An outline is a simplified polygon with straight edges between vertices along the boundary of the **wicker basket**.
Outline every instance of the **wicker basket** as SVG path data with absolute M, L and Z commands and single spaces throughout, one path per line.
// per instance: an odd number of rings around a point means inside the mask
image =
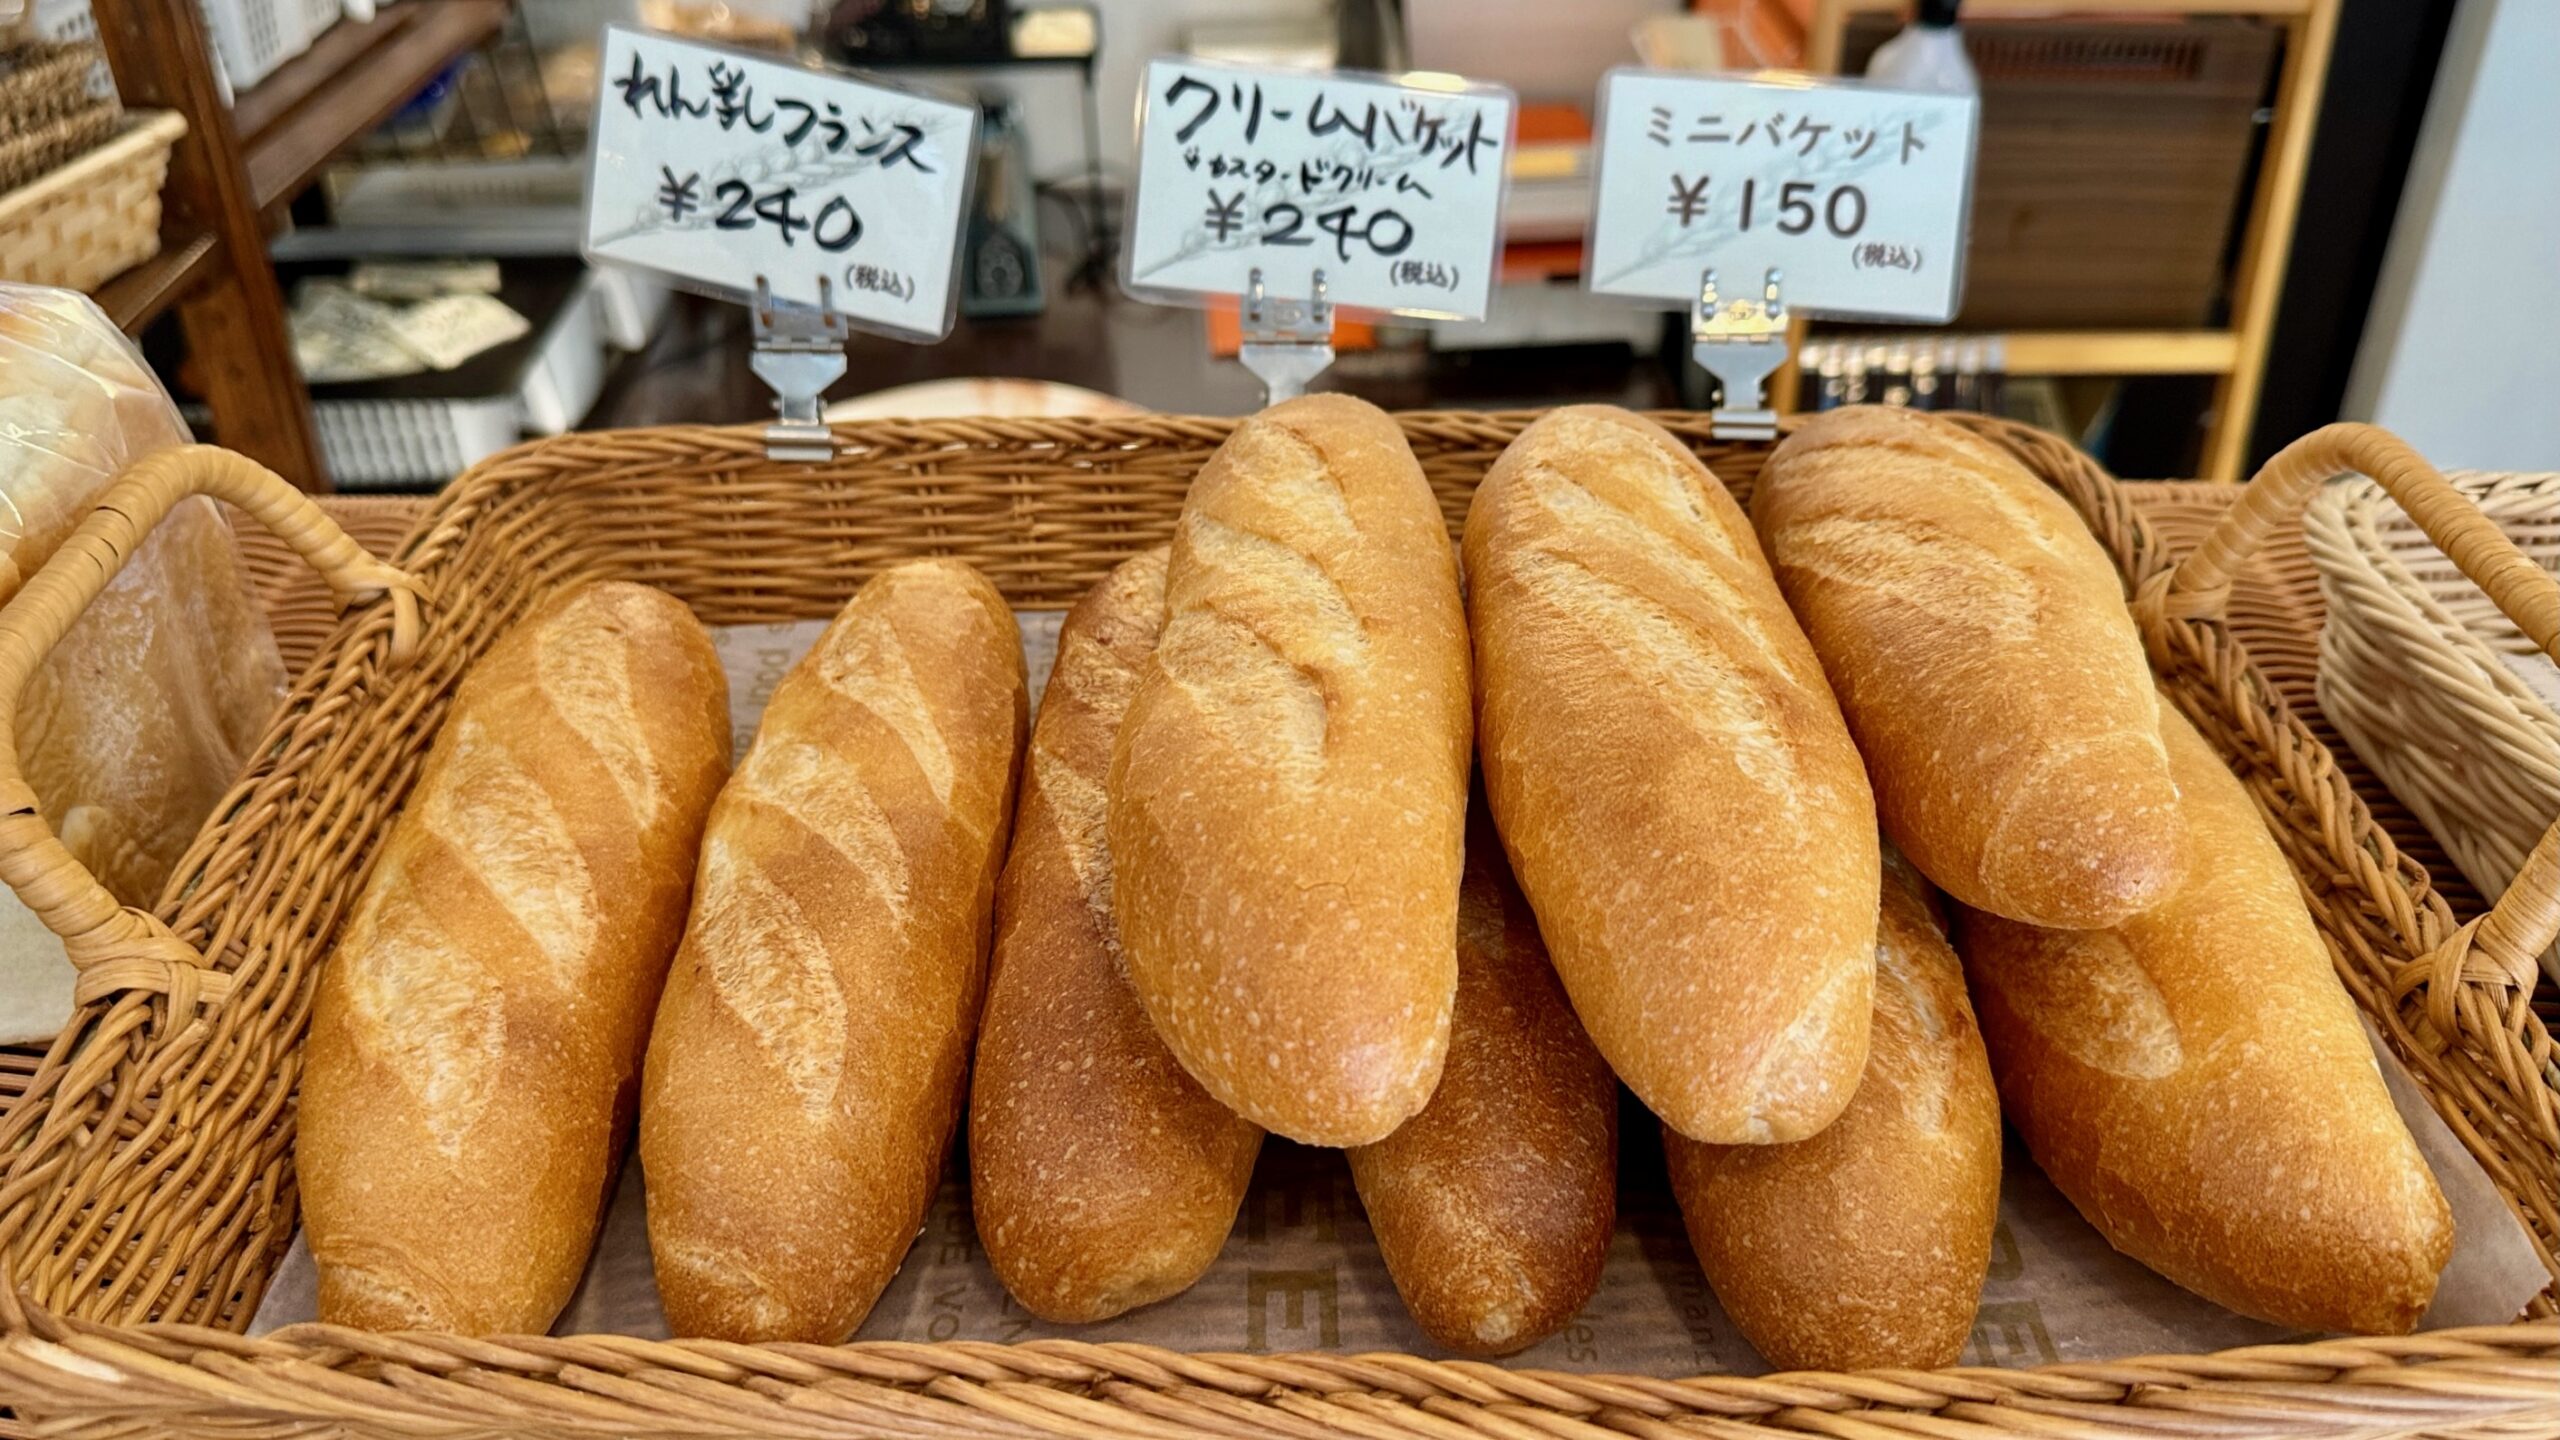
M 103 61 L 103 49 L 93 41 L 58 42 L 37 41 L 10 46 L 0 57 L 0 190 L 11 189 L 31 181 L 85 151 L 116 130 L 122 112 L 111 91 L 102 97 L 91 90 L 89 76 Z
M 469 664 L 545 594 L 578 580 L 615 576 L 668 587 L 714 624 L 823 617 L 883 562 L 935 553 L 975 561 L 1019 604 L 1062 605 L 1121 557 L 1167 536 L 1187 482 L 1233 421 L 1148 417 L 840 425 L 841 454 L 821 466 L 774 465 L 753 428 L 575 434 L 518 448 L 479 466 L 441 495 L 390 568 L 360 551 L 305 497 L 234 456 L 186 449 L 145 461 L 0 616 L 0 874 L 61 934 L 81 971 L 81 1007 L 0 1131 L 0 1389 L 19 1410 L 0 1433 L 95 1438 L 143 1433 L 622 1436 L 1072 1437 L 1076 1440 L 1643 1440 L 1819 1434 L 1843 1438 L 2522 1435 L 2560 1433 L 2560 1330 L 2548 1291 L 2516 1325 L 2034 1369 L 1665 1378 L 1524 1371 L 1395 1355 L 1200 1355 L 1082 1342 L 752 1346 L 600 1336 L 475 1339 L 304 1326 L 240 1336 L 297 1223 L 291 1155 L 299 1041 L 316 969 Z M 2465 922 L 2391 840 L 2218 618 L 2236 566 L 2331 473 L 2352 468 L 2381 477 L 2548 650 L 2560 641 L 2560 588 L 2529 566 L 2396 441 L 2357 426 L 2324 431 L 2285 453 L 2192 556 L 2172 566 L 2114 482 L 2061 441 L 1997 421 L 1971 419 L 2067 495 L 2119 563 L 2163 687 L 2241 774 L 2295 867 L 2348 987 L 2523 1219 L 2546 1265 L 2560 1275 L 2560 1106 L 2549 1037 L 2526 1005 L 2532 959 L 2560 928 L 2560 833 L 2546 838 L 2499 908 Z M 251 509 L 357 604 L 290 693 L 252 767 L 189 850 L 155 912 L 123 911 L 68 861 L 13 772 L 12 695 L 136 541 L 181 495 L 203 491 Z M 1477 476 L 1531 416 L 1428 413 L 1402 420 L 1453 521 Z M 1658 416 L 1744 492 L 1766 449 L 1711 441 L 1702 416 Z
M 2320 655 L 2319 701 L 2357 754 L 2435 834 L 2457 866 L 2485 896 L 2501 894 L 2560 808 L 2560 710 L 2507 657 L 2539 657 L 2538 647 L 2432 546 L 2419 526 L 2374 482 L 2358 479 L 2331 486 L 2308 509 L 2305 532 L 2330 613 Z M 2464 472 L 2447 478 L 2544 571 L 2560 572 L 2560 474 L 2493 475 Z M 2543 953 L 2544 969 L 2560 983 L 2560 947 Z
M 122 133 L 37 180 L 0 195 L 0 279 L 88 290 L 159 253 L 162 188 L 173 144 L 187 131 L 184 118 L 173 112 L 137 112 Z

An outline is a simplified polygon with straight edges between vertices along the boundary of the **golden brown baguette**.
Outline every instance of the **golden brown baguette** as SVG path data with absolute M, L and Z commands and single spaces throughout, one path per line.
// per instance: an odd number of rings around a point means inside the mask
M 1990 1258 L 2000 1187 L 2001 1118 L 1983 1042 L 1967 999 L 1962 970 L 1909 867 L 1888 855 L 1876 945 L 1878 980 L 1868 1068 L 1854 1099 L 1836 1123 L 1810 1139 L 1780 1146 L 1711 1147 L 1664 1132 L 1671 1182 L 1701 1267 L 1737 1328 L 1776 1369 L 1932 1368 L 1956 1363 L 1973 1324 Z
M 1810 419 L 1771 455 L 1754 492 L 1753 515 L 1783 588 L 1820 656 L 1868 766 L 1884 831 L 1925 876 L 1964 904 L 2038 924 L 2076 929 L 2109 926 L 2165 898 L 2183 870 L 2184 852 L 2148 667 L 2113 565 L 2067 502 L 2004 451 L 1949 422 L 1902 409 L 1856 406 Z
M 997 932 L 971 1090 L 968 1145 L 977 1231 L 995 1274 L 1026 1310 L 1048 1321 L 1098 1321 L 1189 1288 L 1215 1259 L 1233 1225 L 1263 1134 L 1209 1097 L 1166 1049 L 1127 983 L 1113 915 L 1104 787 L 1117 731 L 1162 626 L 1166 552 L 1159 547 L 1124 563 L 1086 594 L 1066 617 L 1030 744 L 1009 857 L 997 893 Z
M 1347 1152 L 1355 1183 L 1392 1278 L 1409 1312 L 1428 1337 L 1453 1351 L 1492 1355 L 1515 1353 L 1561 1329 L 1596 1290 L 1615 1221 L 1617 1082 L 1585 1035 L 1554 975 L 1531 912 L 1512 881 L 1489 820 L 1471 824 L 1458 924 L 1458 983 L 1447 1063 L 1437 1090 L 1424 1110 L 1384 1140 Z
M 708 635 L 681 602 L 644 586 L 603 582 L 555 598 L 505 636 L 471 669 L 320 982 L 306 1045 L 296 1160 L 324 1322 L 475 1334 L 545 1332 L 577 1286 L 623 1150 L 650 1020 L 678 940 L 703 820 L 728 768 L 726 684 Z
M 1464 550 L 1477 659 L 1480 747 L 1493 817 L 1567 990 L 1596 1047 L 1642 1100 L 1683 1135 L 1719 1143 L 1775 1143 L 1814 1134 L 1846 1105 L 1867 1059 L 1879 844 L 1866 777 L 1814 655 L 1786 608 L 1739 506 L 1688 449 L 1652 423 L 1613 407 L 1561 408 L 1527 428 L 1492 468 L 1469 509 Z
M 2242 786 L 2182 716 L 2162 701 L 2163 729 L 2191 843 L 2201 860 L 2167 900 L 2111 931 L 2047 931 L 1979 912 L 1960 912 L 1960 941 L 2006 1114 L 2047 1176 L 2115 1247 L 2196 1293 L 2243 1314 L 2308 1330 L 2407 1333 L 2428 1306 L 2453 1242 L 2448 1208 L 2389 1097 L 2357 1017 L 2302 902 L 2292 873 Z
M 1429 487 L 1394 421 L 1370 405 L 1323 394 L 1287 402 L 1241 424 L 1199 473 L 1181 513 L 1168 566 L 1166 627 L 1132 702 L 1110 772 L 1108 828 L 1121 936 L 1133 986 L 1171 1051 L 1215 1099 L 1265 1128 L 1310 1144 L 1353 1145 L 1382 1138 L 1427 1101 L 1443 1063 L 1455 977 L 1454 941 L 1470 746 L 1467 636 L 1446 529 Z
M 978 572 L 955 560 L 900 564 L 868 581 L 776 689 L 736 776 L 720 794 L 705 834 L 691 918 L 649 1046 L 640 1133 L 652 1255 L 668 1322 L 677 1335 L 837 1343 L 858 1327 L 905 1255 L 936 1187 L 959 1112 L 1025 722 L 1025 678 L 1018 631 L 1004 600 Z

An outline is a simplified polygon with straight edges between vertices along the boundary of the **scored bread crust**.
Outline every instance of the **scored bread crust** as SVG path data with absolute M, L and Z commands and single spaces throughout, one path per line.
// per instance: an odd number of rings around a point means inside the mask
M 1615 407 L 1573 406 L 1543 416 L 1507 448 L 1476 493 L 1465 528 L 1465 559 L 1477 660 L 1481 760 L 1500 836 L 1575 1007 L 1598 1049 L 1646 1105 L 1684 1135 L 1719 1143 L 1776 1143 L 1816 1133 L 1846 1106 L 1866 1062 L 1879 865 L 1874 813 L 1864 771 L 1810 647 L 1788 612 L 1741 510 L 1703 463 L 1660 427 Z
M 2062 929 L 2110 926 L 2168 895 L 2186 860 L 2149 671 L 2114 565 L 2069 504 L 2002 449 L 1944 420 L 1896 408 L 1860 406 L 1812 417 L 1769 456 L 1753 495 L 1753 516 L 1778 578 L 1822 661 L 1869 768 L 1884 832 L 1924 875 L 1963 904 Z
M 301 1086 L 296 1162 L 323 1321 L 382 1330 L 542 1334 L 579 1282 L 622 1154 L 651 1018 L 681 931 L 696 845 L 730 758 L 726 684 L 708 633 L 680 601 L 647 587 L 608 581 L 556 597 L 504 636 L 468 673 L 317 988 Z
M 1966 994 L 1961 964 L 1933 918 L 1915 873 L 1888 855 L 1878 931 L 1876 1005 L 1867 1071 L 1849 1108 L 1819 1135 L 1789 1145 L 1740 1147 L 1700 1145 L 1665 1129 L 1670 1180 L 1700 1265 L 1736 1326 L 1777 1370 L 1844 1370 L 1935 1367 L 1955 1364 L 1971 1331 L 1989 1262 L 2000 1197 L 2002 1122 L 1984 1045 Z
M 929 559 L 888 568 L 865 585 L 774 690 L 749 752 L 714 807 L 704 838 L 691 916 L 649 1047 L 640 1124 L 652 1260 L 673 1332 L 740 1341 L 840 1342 L 858 1326 L 904 1258 L 936 1189 L 961 1105 L 1026 717 L 1024 664 L 1014 617 L 992 584 L 963 562 Z
M 2163 699 L 2163 729 L 2191 843 L 2207 857 L 2168 899 L 2111 931 L 2045 931 L 1978 911 L 1959 911 L 1960 943 L 2005 1112 L 2048 1177 L 2117 1249 L 2219 1305 L 2270 1322 L 2311 1330 L 2406 1334 L 2429 1305 L 2453 1240 L 2449 1209 L 2388 1094 L 2359 1019 L 2305 908 L 2293 873 L 2244 788 L 2191 724 Z
M 1614 1225 L 1618 1095 L 1616 1079 L 1584 1034 L 1553 972 L 1530 910 L 1510 876 L 1489 821 L 1472 820 L 1460 902 L 1459 977 L 1447 1064 L 1430 1104 L 1386 1139 L 1347 1152 L 1356 1187 L 1395 1286 L 1416 1323 L 1435 1342 L 1462 1353 L 1500 1355 L 1522 1350 L 1563 1328 L 1597 1289 Z
M 1340 1146 L 1378 1140 L 1424 1105 L 1443 1065 L 1455 976 L 1455 932 L 1470 741 L 1468 641 L 1444 519 L 1399 427 L 1375 406 L 1334 394 L 1290 400 L 1240 424 L 1199 473 L 1186 500 L 1168 564 L 1166 625 L 1121 730 L 1109 783 L 1108 833 L 1123 950 L 1136 992 L 1171 1050 L 1214 1098 L 1266 1129 L 1307 1143 Z
M 1060 1324 L 1099 1321 L 1186 1289 L 1212 1264 L 1232 1227 L 1261 1145 L 1263 1131 L 1211 1099 L 1168 1052 L 1132 991 L 1122 965 L 1112 904 L 1104 788 L 1117 731 L 1162 627 L 1167 551 L 1159 546 L 1119 565 L 1068 611 L 1031 737 L 1011 849 L 998 889 L 996 938 L 971 1090 L 968 1130 L 972 1198 L 979 1239 L 1000 1282 L 1032 1314 Z

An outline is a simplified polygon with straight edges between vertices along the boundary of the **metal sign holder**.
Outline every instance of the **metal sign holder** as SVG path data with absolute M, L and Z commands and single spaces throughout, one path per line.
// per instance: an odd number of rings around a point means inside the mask
M 1762 299 L 1720 299 L 1715 268 L 1704 269 L 1691 325 L 1693 358 L 1720 383 L 1719 405 L 1711 413 L 1711 433 L 1718 439 L 1775 440 L 1778 415 L 1767 404 L 1765 382 L 1788 358 L 1787 315 L 1781 292 L 1782 272 L 1774 267 L 1766 271 Z
M 1328 368 L 1335 358 L 1332 340 L 1334 313 L 1329 298 L 1325 272 L 1320 268 L 1313 271 L 1310 300 L 1275 299 L 1267 295 L 1262 269 L 1250 270 L 1248 291 L 1242 299 L 1240 361 L 1264 383 L 1266 406 L 1302 395 L 1308 382 Z
M 819 303 L 815 309 L 776 300 L 764 275 L 755 278 L 751 370 L 775 392 L 777 419 L 765 427 L 766 454 L 774 461 L 816 463 L 834 458 L 833 437 L 823 419 L 821 400 L 825 390 L 848 371 L 845 347 L 852 333 L 848 319 L 833 308 L 831 281 L 822 274 L 818 279 Z

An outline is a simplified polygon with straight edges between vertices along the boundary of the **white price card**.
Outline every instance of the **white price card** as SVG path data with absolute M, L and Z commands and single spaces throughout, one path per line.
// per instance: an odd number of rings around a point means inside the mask
M 1918 322 L 1952 320 L 1961 296 L 1978 112 L 1976 98 L 1896 91 L 1798 76 L 1709 76 L 1628 68 L 1611 71 L 1602 84 L 1599 170 L 1585 272 L 1587 286 L 1596 293 L 1670 301 L 1695 301 L 1705 269 L 1715 267 L 1722 293 L 1758 297 L 1766 270 L 1782 270 L 1782 300 L 1792 310 Z
M 827 303 L 854 325 L 907 338 L 937 340 L 950 331 L 956 306 L 955 259 L 975 157 L 976 108 L 845 74 L 763 58 L 733 49 L 610 25 L 604 35 L 588 189 L 585 252 L 592 259 L 646 267 L 712 293 L 751 302 L 760 278 L 777 298 L 815 307 L 824 279 Z
M 1159 57 L 1147 67 L 1141 99 L 1137 174 L 1123 280 L 1135 295 L 1187 303 L 1245 292 L 1256 268 L 1273 298 L 1308 299 L 1318 270 L 1334 304 L 1433 319 L 1483 319 L 1498 258 L 1501 210 L 1516 107 L 1511 91 L 1445 76 L 1278 70 Z

